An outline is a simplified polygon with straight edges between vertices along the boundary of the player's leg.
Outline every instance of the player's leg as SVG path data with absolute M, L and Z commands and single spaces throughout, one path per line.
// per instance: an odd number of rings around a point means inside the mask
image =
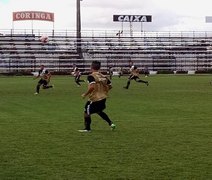
M 90 131 L 91 129 L 91 116 L 85 112 L 84 113 L 84 122 L 85 130 L 86 130 Z
M 79 86 L 81 86 L 80 81 L 80 76 L 76 76 L 75 79 L 76 84 Z
M 90 125 L 91 127 L 91 113 L 90 115 L 91 102 L 89 101 L 87 101 L 86 105 L 85 103 L 84 116 L 84 127 L 86 127 L 82 130 L 79 130 L 79 132 L 89 132 L 91 129 Z
M 43 86 L 43 89 L 53 88 L 53 86 L 51 85 L 47 85 Z
M 144 83 L 148 86 L 149 85 L 148 81 L 141 80 L 138 76 L 135 80 L 135 81 L 140 83 Z
M 124 88 L 127 89 L 129 88 L 131 81 L 133 78 L 132 74 L 128 79 L 127 84 Z
M 36 91 L 35 94 L 39 94 L 40 90 L 40 87 L 43 83 L 42 79 L 40 79 L 36 87 Z
M 81 75 L 79 75 L 79 77 L 78 81 L 81 82 L 85 82 L 85 80 L 81 80 Z
M 112 122 L 106 113 L 102 111 L 98 112 L 97 114 L 110 125 L 112 124 Z
M 48 85 L 48 83 L 45 79 L 43 82 L 43 89 L 53 88 L 53 86 L 52 85 Z
M 95 105 L 98 106 L 95 108 L 99 110 L 98 111 L 97 114 L 105 121 L 107 122 L 109 126 L 111 126 L 112 129 L 115 129 L 115 124 L 113 124 L 113 123 L 107 114 L 104 112 L 103 111 L 106 107 L 106 99 L 104 99 L 100 101 L 97 102 L 99 103 Z
M 113 131 L 115 129 L 116 125 L 114 124 L 106 113 L 102 111 L 101 111 L 97 113 L 102 119 L 106 121 Z
M 39 94 L 40 90 L 40 88 L 41 84 L 38 83 L 36 87 L 36 91 L 35 94 Z

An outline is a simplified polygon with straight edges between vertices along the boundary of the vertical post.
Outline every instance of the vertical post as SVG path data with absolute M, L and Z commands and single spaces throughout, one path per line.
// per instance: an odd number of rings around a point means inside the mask
M 121 31 L 123 34 L 123 20 L 121 23 Z
M 76 33 L 77 39 L 77 52 L 78 54 L 80 59 L 82 58 L 82 54 L 81 43 L 81 15 L 80 8 L 81 10 L 80 5 L 80 1 L 82 0 L 75 0 L 77 1 L 77 5 L 76 18 L 77 18 L 76 21 L 76 25 L 77 33 L 76 31 L 77 35 Z
M 141 22 L 141 38 L 143 35 L 144 30 L 143 27 L 143 22 Z
M 14 31 L 14 20 L 12 23 L 11 35 L 11 37 Z
M 53 26 L 52 35 L 54 38 L 54 23 L 53 21 Z
M 131 21 L 129 22 L 130 24 L 130 36 L 132 40 L 133 38 L 133 26 Z
M 31 20 L 31 25 L 32 33 L 33 35 L 33 27 L 34 29 L 33 24 L 33 20 Z
M 130 31 L 131 45 L 129 46 L 133 46 L 133 40 L 134 42 L 133 37 L 133 26 L 131 20 L 130 22 Z

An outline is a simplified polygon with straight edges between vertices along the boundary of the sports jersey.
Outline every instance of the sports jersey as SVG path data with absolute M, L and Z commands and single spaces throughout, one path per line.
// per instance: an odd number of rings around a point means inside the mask
M 44 80 L 48 82 L 50 81 L 51 74 L 47 71 L 49 70 L 44 69 L 40 69 L 38 73 L 39 75 L 40 78 L 41 76 L 41 81 Z
M 139 71 L 136 66 L 132 66 L 130 69 L 131 75 L 135 76 L 139 76 Z
M 81 76 L 81 73 L 77 67 L 75 67 L 73 73 L 74 76 L 77 77 Z
M 38 71 L 38 74 L 41 78 L 45 73 L 46 69 L 41 69 Z
M 92 74 L 88 75 L 87 79 L 89 83 L 90 84 L 94 84 L 94 89 L 90 95 L 89 93 L 89 100 L 93 102 L 102 100 L 103 99 L 107 98 L 109 89 L 110 89 L 111 81 L 105 76 L 99 72 L 93 72 Z

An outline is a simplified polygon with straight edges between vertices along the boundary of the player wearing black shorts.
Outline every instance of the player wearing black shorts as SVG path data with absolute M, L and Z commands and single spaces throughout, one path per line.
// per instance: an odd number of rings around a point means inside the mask
M 81 74 L 80 70 L 76 67 L 75 67 L 73 72 L 72 73 L 73 77 L 74 75 L 75 83 L 79 86 L 81 86 L 80 82 L 84 82 L 86 81 L 79 79 L 81 78 Z
M 144 83 L 148 86 L 149 85 L 148 81 L 141 80 L 139 77 L 139 71 L 137 67 L 133 65 L 130 69 L 130 75 L 128 79 L 127 84 L 124 88 L 127 89 L 129 88 L 131 80 L 134 80 L 139 83 Z
M 44 89 L 53 88 L 53 87 L 52 85 L 48 85 L 50 81 L 51 75 L 51 74 L 48 70 L 44 69 L 44 65 L 41 65 L 41 67 L 39 71 L 38 70 L 38 74 L 36 78 L 34 79 L 40 78 L 38 77 L 42 78 L 38 81 L 36 88 L 36 90 L 35 95 L 39 94 L 41 85 L 43 88 Z
M 112 79 L 113 73 L 113 69 L 111 65 L 109 68 L 109 75 L 111 81 Z
M 113 131 L 116 127 L 105 112 L 102 111 L 106 108 L 106 99 L 108 95 L 109 90 L 112 88 L 111 83 L 111 81 L 105 76 L 99 72 L 100 66 L 101 68 L 101 63 L 98 61 L 93 61 L 91 65 L 91 69 L 92 73 L 88 75 L 87 79 L 89 84 L 88 83 L 88 88 L 86 92 L 82 94 L 83 99 L 84 98 L 88 96 L 88 100 L 85 105 L 84 114 L 84 121 L 85 129 L 81 130 L 78 131 L 81 132 L 90 132 L 91 128 L 91 115 L 95 113 L 99 115 L 102 119 L 106 121 Z

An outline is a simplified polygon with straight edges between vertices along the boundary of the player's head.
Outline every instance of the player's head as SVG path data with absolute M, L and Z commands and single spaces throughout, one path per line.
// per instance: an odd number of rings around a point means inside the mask
M 91 69 L 95 70 L 99 70 L 101 67 L 101 63 L 98 61 L 93 61 L 91 65 Z
M 41 65 L 40 68 L 43 69 L 44 69 L 44 65 Z
M 74 69 L 74 71 L 78 71 L 79 70 L 76 66 Z
M 49 73 L 48 70 L 45 70 L 45 74 L 48 74 Z

